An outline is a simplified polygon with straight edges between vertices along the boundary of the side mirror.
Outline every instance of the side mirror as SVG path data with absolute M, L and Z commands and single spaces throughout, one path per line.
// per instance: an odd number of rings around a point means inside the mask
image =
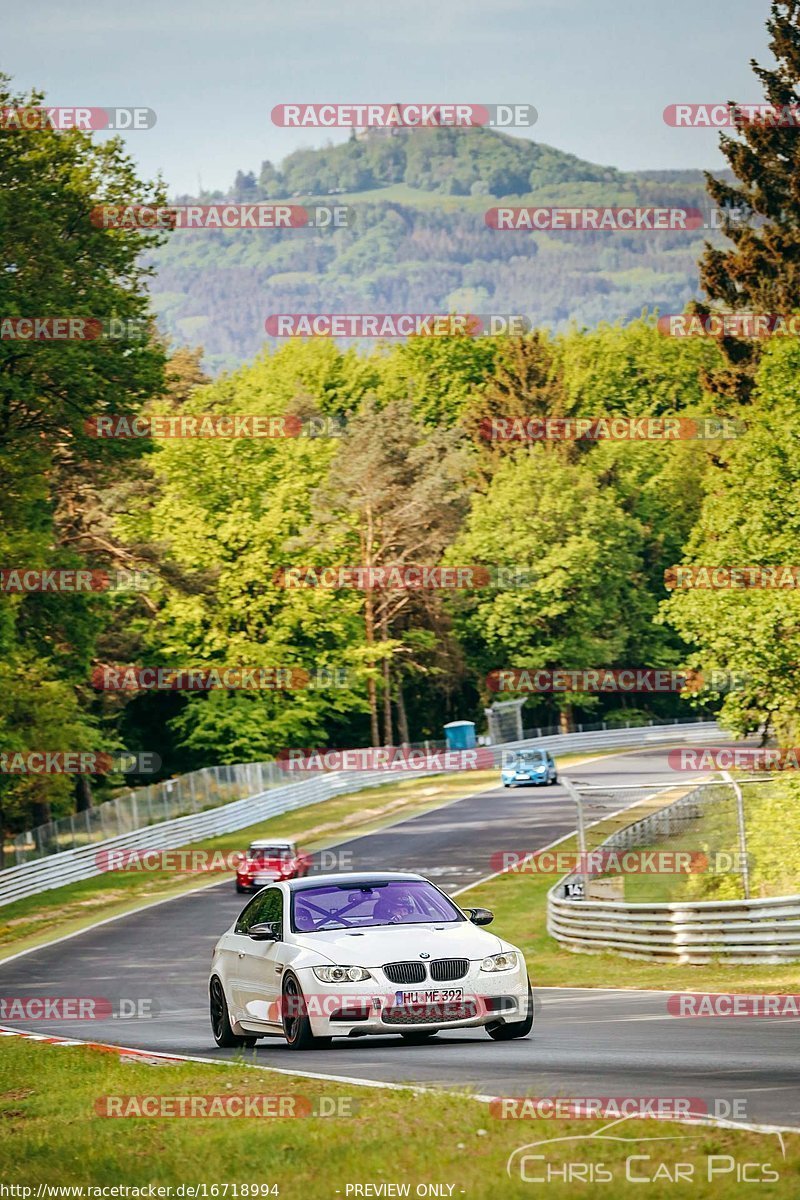
M 474 925 L 483 926 L 490 924 L 494 920 L 494 915 L 492 911 L 485 908 L 474 908 L 466 910 L 470 920 Z
M 248 931 L 248 935 L 252 940 L 261 941 L 280 941 L 278 923 L 274 922 L 263 922 L 254 924 Z

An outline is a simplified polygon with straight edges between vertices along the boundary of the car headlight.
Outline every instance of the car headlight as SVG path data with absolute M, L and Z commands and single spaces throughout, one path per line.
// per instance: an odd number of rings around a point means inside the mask
M 518 964 L 518 956 L 516 952 L 509 951 L 500 953 L 487 957 L 482 961 L 480 969 L 485 972 L 498 972 L 511 970 L 516 968 Z
M 372 978 L 368 970 L 355 966 L 322 966 L 313 968 L 313 972 L 318 979 L 327 983 L 344 983 L 366 981 Z

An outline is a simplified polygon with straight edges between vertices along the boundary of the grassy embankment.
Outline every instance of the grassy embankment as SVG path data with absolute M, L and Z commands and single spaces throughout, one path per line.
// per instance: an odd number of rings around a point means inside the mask
M 485 906 L 495 911 L 495 928 L 525 951 L 534 986 L 641 988 L 708 991 L 800 993 L 800 963 L 727 965 L 718 961 L 705 965 L 676 965 L 625 958 L 614 953 L 576 954 L 563 949 L 546 933 L 546 896 L 559 876 L 536 873 L 530 863 L 459 895 L 461 905 Z M 800 782 L 783 779 L 775 784 L 744 786 L 748 846 L 753 859 L 752 896 L 800 893 Z M 739 875 L 690 874 L 681 876 L 632 874 L 624 876 L 625 901 L 647 903 L 688 899 L 739 899 L 742 894 Z M 655 846 L 637 849 L 735 850 L 737 846 L 735 807 L 728 802 L 709 812 L 696 828 Z M 601 839 L 631 820 L 629 813 L 603 822 L 591 830 L 590 846 L 597 846 Z M 577 852 L 576 839 L 570 838 L 559 844 L 559 850 Z M 654 808 L 664 804 L 664 794 L 643 803 Z
M 278 1185 L 278 1195 L 289 1200 L 334 1200 L 348 1195 L 347 1185 L 373 1185 L 368 1195 L 380 1195 L 380 1184 L 408 1185 L 411 1197 L 419 1184 L 446 1185 L 440 1195 L 492 1200 L 497 1196 L 531 1196 L 532 1178 L 551 1172 L 546 1194 L 556 1200 L 577 1194 L 641 1195 L 642 1183 L 626 1182 L 626 1158 L 638 1155 L 630 1174 L 651 1179 L 647 1196 L 727 1199 L 742 1195 L 738 1164 L 750 1163 L 749 1178 L 776 1173 L 778 1181 L 758 1183 L 758 1196 L 789 1198 L 800 1194 L 800 1136 L 793 1134 L 779 1136 L 638 1119 L 607 1130 L 617 1141 L 587 1137 L 609 1123 L 576 1119 L 499 1120 L 486 1104 L 453 1094 L 370 1089 L 250 1069 L 234 1064 L 169 1064 L 153 1066 L 83 1047 L 57 1047 L 8 1037 L 0 1043 L 4 1081 L 0 1093 L 0 1118 L 6 1136 L 0 1142 L 0 1176 L 5 1184 L 28 1185 L 34 1198 L 40 1185 L 149 1186 L 208 1185 L 207 1196 L 234 1197 L 232 1185 Z M 302 1104 L 291 1096 L 354 1114 L 349 1116 L 265 1117 L 103 1117 L 96 1110 L 103 1097 L 187 1097 L 283 1096 L 283 1106 Z M 526 1180 L 521 1179 L 518 1154 L 511 1179 L 505 1172 L 509 1154 L 528 1143 L 575 1137 L 532 1149 L 545 1160 L 525 1162 Z M 564 1181 L 565 1163 L 607 1174 L 595 1183 Z M 692 1172 L 689 1182 L 670 1182 L 679 1163 Z

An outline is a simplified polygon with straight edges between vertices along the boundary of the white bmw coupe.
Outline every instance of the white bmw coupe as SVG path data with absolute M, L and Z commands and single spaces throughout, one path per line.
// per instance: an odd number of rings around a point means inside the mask
M 417 1043 L 444 1029 L 484 1027 L 491 1038 L 501 1041 L 528 1036 L 533 1024 L 533 1002 L 524 957 L 516 947 L 481 928 L 494 919 L 488 909 L 461 909 L 436 886 L 416 873 L 385 872 L 320 875 L 279 882 L 263 889 L 251 900 L 214 948 L 209 983 L 211 1026 L 219 1047 L 252 1046 L 259 1037 L 282 1034 L 290 1048 L 300 1050 L 330 1046 L 332 1037 L 395 1033 Z

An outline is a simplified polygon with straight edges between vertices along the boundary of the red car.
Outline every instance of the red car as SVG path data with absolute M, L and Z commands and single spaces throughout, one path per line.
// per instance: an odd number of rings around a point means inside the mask
M 236 890 L 240 893 L 255 891 L 278 880 L 286 880 L 306 876 L 311 865 L 311 856 L 298 851 L 295 843 L 290 841 L 258 840 L 251 843 L 244 857 L 237 867 L 236 882 Z

